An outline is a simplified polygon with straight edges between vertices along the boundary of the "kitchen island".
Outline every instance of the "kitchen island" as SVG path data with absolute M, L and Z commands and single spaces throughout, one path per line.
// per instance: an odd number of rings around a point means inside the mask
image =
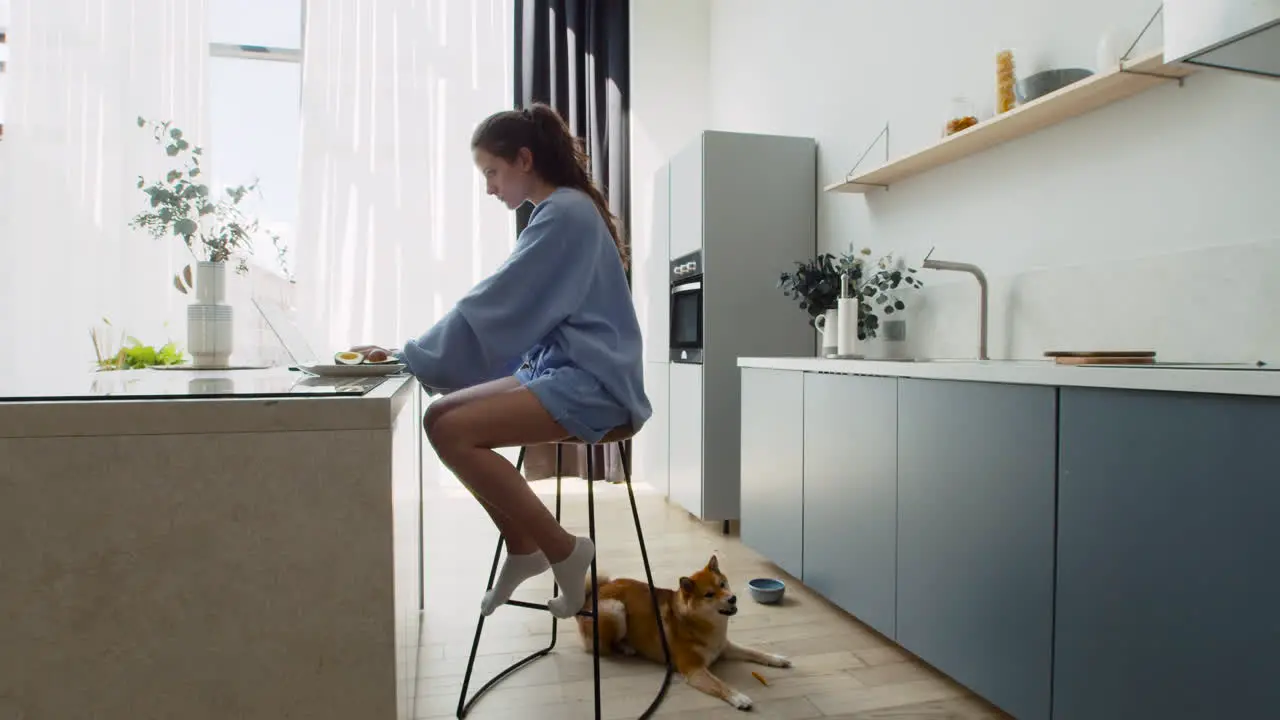
M 421 605 L 420 392 L 412 378 L 317 378 L 277 368 L 239 371 L 141 370 L 49 377 L 36 373 L 0 381 L 0 718 L 93 718 L 101 720 L 271 718 L 404 720 L 413 716 Z
M 1280 636 L 1280 581 L 1273 569 L 1280 540 L 1280 476 L 1274 450 L 1280 422 L 1280 371 L 1243 365 L 1096 367 L 1064 366 L 1048 361 L 868 361 L 809 358 L 741 358 L 741 530 L 743 541 L 832 602 L 1020 720 L 1236 717 L 1269 717 L 1280 701 L 1272 670 L 1272 645 Z

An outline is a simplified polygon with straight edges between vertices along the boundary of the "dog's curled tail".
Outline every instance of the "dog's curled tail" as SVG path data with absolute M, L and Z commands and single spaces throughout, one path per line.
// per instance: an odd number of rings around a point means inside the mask
M 589 613 L 591 610 L 592 586 L 590 570 L 588 569 L 585 577 L 584 588 L 584 594 L 582 610 Z M 597 571 L 597 579 L 599 587 L 603 587 L 611 582 L 611 578 L 607 574 Z

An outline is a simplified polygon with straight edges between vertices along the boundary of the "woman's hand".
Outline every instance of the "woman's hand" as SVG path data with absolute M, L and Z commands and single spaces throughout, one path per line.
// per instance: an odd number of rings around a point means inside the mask
M 389 354 L 391 353 L 391 351 L 376 345 L 361 345 L 350 348 L 349 352 L 357 352 L 366 355 L 375 350 L 380 350 Z
M 384 362 L 394 358 L 395 354 L 394 350 L 384 348 L 374 345 L 361 345 L 351 348 L 350 352 L 356 352 L 361 354 L 368 360 L 372 362 Z

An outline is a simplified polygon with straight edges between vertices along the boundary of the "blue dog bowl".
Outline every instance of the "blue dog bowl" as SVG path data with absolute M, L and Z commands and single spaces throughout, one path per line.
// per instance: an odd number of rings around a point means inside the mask
M 775 604 L 781 600 L 785 591 L 785 584 L 780 580 L 769 578 L 758 578 L 748 581 L 748 588 L 752 597 L 756 602 L 764 604 Z

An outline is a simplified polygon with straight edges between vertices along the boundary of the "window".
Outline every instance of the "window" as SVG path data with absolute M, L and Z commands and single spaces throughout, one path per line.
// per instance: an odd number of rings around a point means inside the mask
M 303 0 L 209 0 L 210 57 L 209 61 L 210 155 L 211 189 L 218 191 L 258 180 L 260 193 L 247 197 L 241 207 L 261 220 L 262 228 L 279 235 L 282 254 L 266 235 L 254 241 L 254 263 L 290 277 L 299 195 L 298 165 L 301 119 L 302 47 L 304 15 Z
M 209 23 L 210 39 L 214 44 L 248 45 L 298 50 L 302 47 L 303 27 L 303 0 L 208 0 L 210 13 Z

